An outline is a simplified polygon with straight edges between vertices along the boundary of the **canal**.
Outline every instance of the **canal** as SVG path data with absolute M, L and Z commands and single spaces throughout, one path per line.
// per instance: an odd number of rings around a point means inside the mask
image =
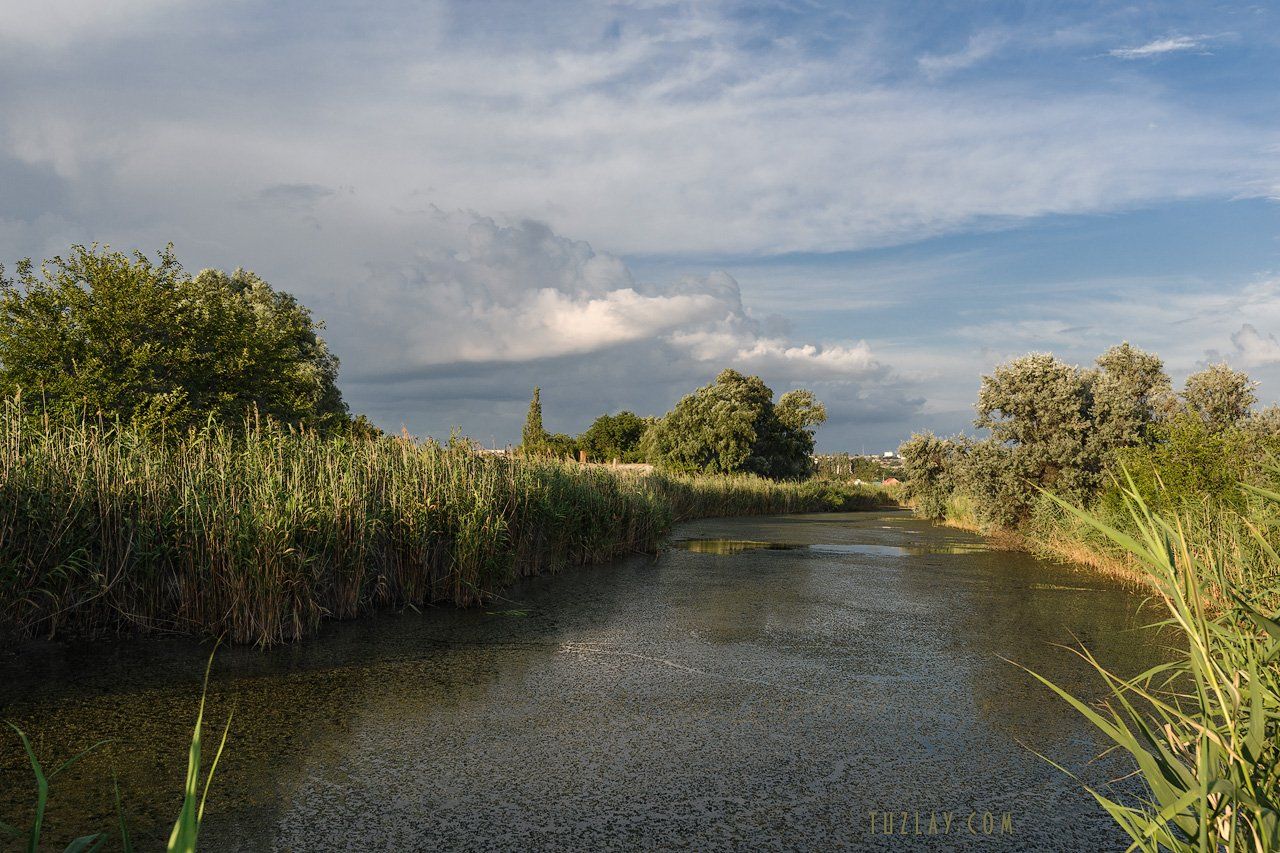
M 230 741 L 211 792 L 202 839 L 206 850 L 621 849 L 866 849 L 1107 850 L 1126 846 L 1104 813 L 1079 786 L 1032 752 L 1039 751 L 1100 785 L 1125 771 L 1112 760 L 1091 761 L 1105 746 L 1072 710 L 1004 658 L 1020 662 L 1086 696 L 1097 697 L 1098 683 L 1076 657 L 1057 645 L 1082 641 L 1111 667 L 1129 674 L 1156 661 L 1138 596 L 1104 577 L 990 547 L 973 534 L 927 525 L 900 511 L 713 520 L 682 525 L 662 554 L 530 580 L 482 609 L 391 613 L 326 627 L 319 637 L 290 647 L 219 649 L 209 694 L 207 741 L 233 710 Z M 162 845 L 179 803 L 188 742 L 209 645 L 178 637 L 91 644 L 36 641 L 0 660 L 0 715 L 25 729 L 50 765 L 99 739 L 112 739 L 52 782 L 48 839 L 61 841 L 114 823 L 113 772 L 140 849 Z M 36 789 L 12 731 L 0 740 L 0 821 L 26 822 Z

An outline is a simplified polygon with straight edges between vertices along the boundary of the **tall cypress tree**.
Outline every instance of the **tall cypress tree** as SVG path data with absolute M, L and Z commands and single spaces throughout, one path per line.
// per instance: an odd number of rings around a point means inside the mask
M 540 397 L 540 388 L 535 386 L 522 434 L 522 449 L 527 453 L 538 453 L 546 446 L 547 434 L 543 425 Z

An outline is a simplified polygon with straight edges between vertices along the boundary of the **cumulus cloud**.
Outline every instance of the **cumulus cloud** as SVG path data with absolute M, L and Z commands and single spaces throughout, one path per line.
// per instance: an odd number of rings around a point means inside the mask
M 1209 37 L 1203 36 L 1173 36 L 1154 40 L 1138 46 L 1119 48 L 1109 51 L 1110 56 L 1130 60 L 1155 57 L 1171 53 L 1203 50 Z
M 1253 324 L 1245 323 L 1230 338 L 1235 347 L 1241 361 L 1246 365 L 1263 365 L 1280 363 L 1280 342 L 1273 333 L 1261 333 Z
M 793 335 L 785 320 L 802 312 L 928 296 L 940 273 L 897 282 L 893 268 L 867 269 L 863 288 L 797 259 L 794 269 L 772 263 L 785 253 L 842 252 L 1012 224 L 1048 214 L 1108 212 L 1185 198 L 1259 195 L 1278 186 L 1271 122 L 1261 114 L 1192 100 L 1142 78 L 1148 67 L 1065 86 L 1047 58 L 1069 61 L 1101 52 L 1099 37 L 1055 18 L 1032 40 L 1020 22 L 966 19 L 959 31 L 976 33 L 954 53 L 923 46 L 917 34 L 941 12 L 901 6 L 751 10 L 729 3 L 460 3 L 395 0 L 371 6 L 182 2 L 54 0 L 0 8 L 0 225 L 0 259 L 51 255 L 78 241 L 152 250 L 173 240 L 188 266 L 250 267 L 325 317 L 350 401 L 394 429 L 401 419 L 423 432 L 491 424 L 499 440 L 514 435 L 533 383 L 547 391 L 549 423 L 580 430 L 584 416 L 623 405 L 655 413 L 729 363 L 764 375 L 779 391 L 803 382 L 826 392 L 834 443 L 863 424 L 971 402 L 972 363 L 877 337 L 855 321 L 833 335 Z M 1066 318 L 1051 326 L 992 329 L 1011 349 L 1040 336 L 1078 337 L 1070 330 L 1095 318 Z M 1215 321 L 1199 347 L 1224 346 L 1241 319 Z M 993 59 L 1023 60 L 1038 55 L 996 80 L 983 65 Z M 708 270 L 757 262 L 755 281 Z M 633 275 L 656 256 L 670 274 Z M 760 296 L 760 276 L 780 281 L 772 297 Z M 1088 14 L 1085 29 L 1123 33 Z M 1165 322 L 1134 310 L 1132 322 Z
M 680 360 L 766 372 L 788 381 L 818 378 L 856 379 L 884 373 L 865 343 L 826 346 L 791 342 L 770 332 L 746 310 L 737 282 L 726 272 L 681 277 L 668 283 L 637 283 L 621 258 L 594 250 L 588 243 L 560 236 L 542 223 L 527 221 L 506 224 L 472 213 L 435 211 L 425 223 L 419 239 L 427 244 L 396 268 L 373 268 L 360 292 L 363 298 L 347 307 L 365 326 L 377 329 L 380 354 L 372 361 L 396 363 L 396 372 L 468 362 L 523 362 L 607 350 L 642 341 L 678 354 Z
M 737 281 L 724 270 L 655 281 L 638 281 L 623 260 L 530 220 L 509 221 L 470 212 L 429 210 L 415 218 L 414 235 L 401 238 L 412 247 L 393 263 L 371 264 L 325 308 L 336 350 L 344 355 L 344 385 L 352 401 L 392 428 L 403 421 L 416 431 L 440 434 L 453 423 L 467 424 L 480 439 L 501 442 L 515 437 L 532 386 L 541 385 L 550 428 L 577 433 L 597 414 L 623 408 L 656 415 L 727 366 L 760 375 L 779 393 L 798 386 L 813 387 L 831 408 L 834 422 L 824 435 L 834 443 L 871 421 L 903 420 L 919 410 L 923 400 L 863 341 L 805 341 L 789 337 L 783 324 L 756 317 L 743 300 Z

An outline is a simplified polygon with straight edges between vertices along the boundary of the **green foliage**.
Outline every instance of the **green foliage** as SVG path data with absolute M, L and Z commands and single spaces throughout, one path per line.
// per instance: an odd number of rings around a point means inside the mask
M 775 407 L 775 413 L 778 419 L 787 429 L 798 432 L 819 426 L 826 421 L 827 415 L 825 407 L 812 392 L 806 389 L 797 389 L 783 393 Z
M 825 410 L 809 391 L 791 391 L 775 407 L 772 392 L 758 376 L 746 376 L 734 370 L 723 370 L 714 382 L 681 399 L 673 410 L 647 430 L 641 443 L 645 459 L 670 471 L 720 473 L 750 473 L 777 479 L 799 478 L 811 474 L 814 440 L 811 428 L 825 420 Z
M 1100 791 L 1087 789 L 1134 842 L 1129 849 L 1148 851 L 1214 851 L 1264 853 L 1280 849 L 1280 621 L 1250 602 L 1232 579 L 1242 574 L 1237 555 L 1214 542 L 1192 538 L 1186 518 L 1156 514 L 1136 488 L 1124 489 L 1132 535 L 1060 500 L 1063 508 L 1110 539 L 1146 569 L 1167 618 L 1153 626 L 1177 657 L 1130 679 L 1109 671 L 1085 648 L 1079 652 L 1104 682 L 1110 698 L 1100 708 L 1081 700 L 1039 675 L 1034 676 L 1065 700 L 1133 760 L 1146 793 L 1135 802 L 1117 800 Z M 1280 555 L 1260 536 L 1273 577 L 1280 565 Z M 1254 488 L 1254 495 L 1280 507 L 1280 493 Z M 1177 640 L 1168 644 L 1168 631 L 1176 632 Z
M 1064 363 L 1048 354 L 1038 353 L 1025 356 L 998 367 L 991 376 L 983 376 L 978 398 L 976 426 L 989 429 L 993 440 L 1010 448 L 1008 460 L 1016 465 L 1020 473 L 1028 474 L 1032 483 L 1073 496 L 1086 495 L 1100 472 L 1099 461 L 1088 454 L 1088 439 L 1092 430 L 1091 411 L 1091 377 L 1088 372 Z
M 1255 390 L 1257 383 L 1250 380 L 1246 374 L 1233 370 L 1224 363 L 1213 365 L 1202 371 L 1188 377 L 1182 396 L 1188 412 L 1202 420 L 1208 429 L 1217 432 L 1236 426 L 1247 417 L 1251 408 L 1257 401 Z
M 276 291 L 251 272 L 205 270 L 193 278 L 185 273 L 169 248 L 153 262 L 139 252 L 132 255 L 76 245 L 68 257 L 56 257 L 42 264 L 39 275 L 28 261 L 19 265 L 17 279 L 0 278 L 0 396 L 23 394 L 28 404 L 61 419 L 103 415 L 135 423 L 142 428 L 184 431 L 213 419 L 228 425 L 242 423 L 247 411 L 254 411 L 284 424 L 330 431 L 346 428 L 348 412 L 336 385 L 338 363 L 316 331 L 321 327 L 291 295 Z
M 348 618 L 382 607 L 480 603 L 519 577 L 655 549 L 675 518 L 850 508 L 881 502 L 881 492 L 808 481 L 781 483 L 754 477 L 684 477 L 572 464 L 544 458 L 479 454 L 468 441 L 418 444 L 402 438 L 327 436 L 253 424 L 235 432 L 216 425 L 174 442 L 128 427 L 85 422 L 47 425 L 11 405 L 0 410 L 0 641 L 72 629 L 86 635 L 155 630 L 225 636 L 236 642 L 272 643 L 307 636 L 325 618 Z
M 997 367 L 993 374 L 982 378 L 975 425 L 991 432 L 985 441 L 956 441 L 942 457 L 927 442 L 910 445 L 903 453 L 924 454 L 924 480 L 914 488 L 916 508 L 930 517 L 940 517 L 955 490 L 965 492 L 973 517 L 980 525 L 1013 528 L 1028 522 L 1037 503 L 1038 489 L 1049 489 L 1081 503 L 1093 500 L 1106 482 L 1106 470 L 1131 448 L 1146 447 L 1160 440 L 1161 430 L 1175 408 L 1169 381 L 1159 358 L 1124 343 L 1105 351 L 1090 370 L 1067 364 L 1046 353 L 1030 354 Z M 947 472 L 932 470 L 941 458 Z
M 196 853 L 198 837 L 210 788 L 220 759 L 225 747 L 231 723 L 229 714 L 216 752 L 201 787 L 203 724 L 209 674 L 213 664 L 214 649 L 207 666 L 197 717 L 189 750 L 182 805 L 168 841 L 167 850 L 171 853 Z
M 1012 528 L 1027 518 L 1031 512 L 1035 493 L 1028 484 L 1043 473 L 1033 467 L 1037 461 L 1033 454 L 1021 453 L 1018 449 L 991 439 L 962 443 L 957 446 L 958 453 L 953 468 L 953 482 L 957 490 L 968 497 L 972 520 L 982 527 Z
M 0 823 L 0 831 L 14 837 L 25 837 L 24 849 L 30 853 L 36 853 L 43 848 L 41 840 L 50 792 L 50 783 L 63 771 L 107 741 L 100 741 L 82 751 L 47 773 L 36 755 L 29 738 L 21 729 L 11 723 L 10 727 L 17 733 L 25 752 L 36 783 L 36 801 L 31 826 L 25 833 L 6 824 Z M 96 851 L 107 841 L 106 836 L 97 833 L 76 838 L 65 847 L 66 853 L 79 853 L 83 851 Z
M 1119 461 L 1131 476 L 1134 486 L 1145 502 L 1159 512 L 1178 512 L 1210 502 L 1240 511 L 1244 506 L 1244 496 L 1238 486 L 1241 481 L 1255 482 L 1268 456 L 1280 451 L 1280 435 L 1256 431 L 1242 425 L 1220 427 L 1190 412 L 1181 412 L 1155 430 L 1153 444 L 1128 449 L 1119 455 Z M 1111 517 L 1119 517 L 1127 501 L 1125 490 L 1114 482 L 1102 494 L 1100 507 Z
M 216 754 L 206 775 L 203 790 L 199 786 L 203 721 L 211 667 L 217 645 L 206 669 L 197 718 L 189 750 L 183 802 L 166 848 L 171 853 L 195 853 L 200 825 L 218 762 L 225 747 L 231 723 L 229 714 Z M 31 828 L 25 833 L 0 822 L 0 831 L 15 836 L 26 836 L 26 850 L 32 853 L 42 849 L 41 837 L 50 791 L 50 782 L 65 769 L 108 741 L 100 741 L 63 763 L 53 771 L 46 774 L 26 734 L 11 722 L 10 727 L 16 731 L 28 758 L 37 785 L 37 796 Z M 76 838 L 67 845 L 64 853 L 92 853 L 102 848 L 109 839 L 108 834 L 100 832 Z M 118 784 L 113 780 L 120 846 L 124 853 L 131 853 L 134 849 L 125 818 Z
M 533 392 L 522 433 L 521 448 L 522 452 L 531 455 L 546 454 L 548 450 L 546 445 L 550 436 L 544 428 L 539 387 L 534 387 Z
M 905 482 L 905 495 L 920 516 L 938 521 L 945 517 L 948 501 L 956 487 L 956 467 L 963 445 L 958 440 L 940 439 L 931 432 L 915 433 L 898 449 L 903 461 L 903 478 Z
M 629 411 L 622 411 L 614 415 L 601 415 L 577 439 L 577 446 L 586 452 L 590 461 L 607 462 L 615 459 L 628 463 L 642 461 L 640 443 L 648 424 L 646 420 Z
M 577 458 L 578 452 L 578 443 L 574 437 L 563 433 L 547 434 L 541 446 L 541 453 L 546 456 L 557 458 Z
M 1098 370 L 1091 375 L 1091 451 L 1105 458 L 1117 449 L 1148 443 L 1152 438 L 1150 430 L 1172 412 L 1175 402 L 1169 379 L 1159 357 L 1136 348 L 1125 342 L 1108 350 L 1096 360 Z

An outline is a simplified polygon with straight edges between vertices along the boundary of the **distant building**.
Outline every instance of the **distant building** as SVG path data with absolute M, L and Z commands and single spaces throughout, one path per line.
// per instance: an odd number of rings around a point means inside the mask
M 892 477 L 888 477 L 882 481 L 882 486 L 896 486 L 900 484 L 900 480 L 896 478 Z

